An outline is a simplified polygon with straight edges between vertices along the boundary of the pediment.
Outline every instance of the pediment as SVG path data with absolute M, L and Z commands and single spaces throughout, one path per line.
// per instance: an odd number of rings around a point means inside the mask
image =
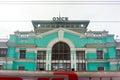
M 58 32 L 58 36 L 61 37 L 63 37 L 65 31 L 66 32 L 70 34 L 74 34 L 74 35 L 84 38 L 85 36 L 86 38 L 85 33 L 80 33 L 70 30 L 63 28 L 59 28 L 57 29 L 52 30 L 42 33 L 40 33 L 36 34 L 36 37 L 41 37 L 42 38 L 44 36 L 52 34 L 56 32 Z

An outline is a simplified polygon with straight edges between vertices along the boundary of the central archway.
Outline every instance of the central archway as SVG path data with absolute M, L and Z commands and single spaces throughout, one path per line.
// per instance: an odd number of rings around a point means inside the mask
M 71 63 L 70 65 L 71 62 L 70 55 L 71 57 L 70 52 L 70 48 L 66 43 L 62 42 L 57 42 L 59 43 L 54 44 L 52 48 L 52 59 L 51 57 L 52 63 L 52 67 L 51 65 L 52 70 L 70 70 L 71 68 Z

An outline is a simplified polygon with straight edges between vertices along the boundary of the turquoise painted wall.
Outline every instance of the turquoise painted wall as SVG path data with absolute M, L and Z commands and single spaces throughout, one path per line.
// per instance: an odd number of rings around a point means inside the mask
M 27 52 L 26 55 L 26 59 L 36 59 L 37 58 L 35 53 L 33 52 Z
M 106 38 L 87 38 L 87 44 L 105 44 L 106 42 Z
M 15 59 L 19 59 L 19 53 L 17 52 L 15 52 L 14 57 Z
M 113 71 L 117 71 L 117 64 L 110 64 L 110 70 Z
M 109 42 L 115 42 L 114 37 L 114 35 L 110 35 L 106 37 L 106 41 Z
M 109 57 L 108 53 L 104 53 L 104 59 L 109 59 Z
M 103 66 L 105 70 L 109 70 L 109 63 L 105 62 L 88 62 L 87 65 L 87 71 L 98 71 L 98 67 L 102 66 L 102 68 Z
M 104 44 L 108 42 L 114 42 L 114 36 L 109 36 L 102 38 L 79 38 L 81 37 L 74 34 L 69 34 L 71 33 L 64 32 L 64 37 L 68 39 L 73 42 L 76 48 L 81 47 L 83 47 L 87 44 Z M 54 32 L 56 33 L 49 34 L 45 36 L 43 36 L 40 38 L 20 38 L 16 37 L 13 35 L 11 35 L 9 40 L 10 42 L 14 42 L 18 44 L 35 44 L 39 47 L 46 47 L 50 41 L 58 37 L 58 32 Z
M 17 44 L 35 44 L 35 39 L 33 38 L 17 38 L 16 41 Z
M 4 63 L 2 64 L 4 69 L 11 70 L 13 70 L 13 66 L 12 68 L 13 64 L 11 63 L 5 62 L 7 63 Z
M 110 44 L 110 42 L 114 42 L 114 37 L 113 35 L 102 38 L 81 38 L 81 37 L 74 34 L 69 34 L 71 33 L 64 32 L 64 37 L 70 40 L 75 46 L 75 48 L 84 48 L 86 44 L 105 44 L 109 42 Z M 47 46 L 53 39 L 58 38 L 58 32 L 57 32 L 43 36 L 40 38 L 19 38 L 14 35 L 11 35 L 9 41 L 9 42 L 13 42 L 17 44 L 36 44 L 38 48 L 46 48 Z M 108 63 L 110 62 L 88 62 L 87 65 L 87 70 L 90 71 L 97 71 L 97 67 L 100 66 L 104 66 L 105 68 L 105 70 L 115 70 L 118 68 L 114 67 L 117 65 L 112 65 Z M 13 62 L 13 66 L 12 64 L 8 64 L 9 66 L 8 70 L 9 69 L 13 69 L 12 68 L 16 70 L 18 69 L 18 66 L 25 66 L 25 70 L 36 70 L 36 63 L 34 62 Z M 105 59 L 112 58 L 116 58 L 116 50 L 114 46 L 111 46 L 107 48 L 107 52 L 103 54 Z M 19 59 L 19 52 L 18 54 L 15 50 L 17 49 L 15 47 L 9 46 L 8 49 L 8 58 L 12 58 Z M 26 52 L 26 59 L 36 59 L 36 55 L 35 52 Z M 91 53 L 86 53 L 86 58 L 89 59 L 96 59 L 97 57 L 95 52 Z M 50 52 L 52 51 L 48 50 L 47 53 L 48 55 L 47 60 L 48 60 L 52 59 L 48 56 L 50 56 Z M 71 50 L 71 55 L 74 56 L 75 51 Z M 72 57 L 72 60 L 75 60 L 75 57 Z M 48 63 L 48 67 L 50 70 L 50 66 Z
M 73 34 L 67 33 L 65 31 L 64 36 L 64 37 L 70 40 L 71 42 L 72 40 L 72 43 L 76 46 L 74 47 L 79 48 L 84 47 L 87 42 L 87 39 L 83 38 L 80 38 L 80 37 Z
M 15 42 L 16 44 L 16 39 L 18 38 L 14 35 L 10 35 L 10 37 L 8 41 L 9 42 Z
M 37 46 L 38 47 L 47 47 L 47 46 L 49 43 L 50 42 L 54 39 L 58 37 L 58 32 L 55 32 L 55 33 L 44 36 L 41 38 L 37 38 L 35 42 L 35 43 Z
M 81 37 L 74 34 L 71 34 L 66 32 L 64 33 L 64 37 L 68 39 L 71 41 L 72 41 L 76 48 L 81 48 L 81 47 L 85 47 L 86 44 L 104 44 L 108 42 L 113 42 L 114 38 L 113 36 L 107 37 L 107 38 L 105 37 L 104 38 L 95 38 L 95 37 L 94 38 L 80 38 Z M 110 40 L 109 40 L 110 39 Z M 109 41 L 108 40 L 109 40 Z
M 32 52 L 26 52 L 26 59 L 34 59 L 35 61 L 36 57 L 36 53 Z M 15 60 L 16 59 L 19 59 L 19 55 L 20 56 L 18 52 L 17 51 L 14 55 Z
M 116 58 L 116 49 L 113 45 L 113 47 L 108 47 L 107 50 L 109 58 Z
M 20 66 L 24 66 L 25 68 L 25 70 L 36 70 L 36 63 L 34 62 L 13 62 L 13 68 L 14 70 L 18 70 L 19 65 Z
M 110 64 L 109 62 L 110 70 L 111 71 L 119 71 L 120 64 L 117 62 L 117 64 L 112 63 Z
M 88 59 L 96 59 L 97 57 L 96 53 L 88 53 L 86 54 L 87 58 Z
M 10 58 L 14 58 L 15 50 L 17 48 L 10 46 L 8 48 L 8 52 L 7 57 Z
M 97 54 L 95 53 L 87 53 L 86 56 L 87 59 L 97 59 Z M 109 57 L 108 53 L 104 53 L 103 56 L 104 59 L 108 59 Z

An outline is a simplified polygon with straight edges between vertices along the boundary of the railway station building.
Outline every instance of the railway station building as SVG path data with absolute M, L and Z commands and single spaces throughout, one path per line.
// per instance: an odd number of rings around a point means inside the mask
M 32 31 L 17 31 L 13 33 L 15 34 L 10 34 L 10 36 L 9 40 L 5 43 L 7 47 L 7 49 L 6 56 L 0 56 L 5 58 L 1 60 L 0 66 L 1 65 L 3 69 L 11 70 L 15 70 L 36 71 L 116 71 L 120 70 L 120 59 L 120 44 L 114 39 L 114 35 L 109 33 L 108 31 L 88 31 L 87 28 L 89 25 L 90 21 L 88 20 L 69 20 L 68 17 L 53 17 L 52 20 L 35 20 L 31 21 L 34 28 L 34 30 Z M 2 46 L 0 50 L 0 55 L 2 55 L 2 50 L 1 52 Z

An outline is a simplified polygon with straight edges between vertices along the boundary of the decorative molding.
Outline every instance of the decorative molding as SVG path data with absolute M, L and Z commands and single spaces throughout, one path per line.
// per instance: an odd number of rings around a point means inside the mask
M 38 51 L 41 50 L 44 51 L 42 50 L 47 50 L 47 48 L 34 48 Z
M 106 48 L 106 45 L 104 44 L 86 44 L 85 47 L 88 48 L 98 48 L 96 47 Z
M 85 33 L 79 33 L 68 29 L 62 28 L 56 28 L 58 29 L 54 29 L 40 34 L 40 33 L 35 36 L 38 37 L 42 38 L 44 36 L 51 34 L 55 32 L 59 32 L 58 33 L 59 38 L 61 35 L 61 39 L 62 37 L 64 32 L 67 32 L 78 36 L 81 37 L 85 38 L 85 36 L 86 38 Z M 63 34 L 60 34 L 61 33 Z
M 76 51 L 86 51 L 86 48 L 76 48 Z
M 58 31 L 58 34 L 59 40 L 62 40 L 64 36 L 64 31 L 62 29 Z
M 37 46 L 34 44 L 17 44 L 16 47 L 25 48 L 35 48 Z
M 114 42 L 110 42 L 112 43 L 108 43 L 107 42 L 106 47 L 116 46 L 116 43 Z
M 51 50 L 51 49 L 55 43 L 56 44 L 58 42 L 64 42 L 68 44 L 71 50 L 75 50 L 75 47 L 73 43 L 68 39 L 65 38 L 61 39 L 57 38 L 53 40 L 48 44 L 47 49 L 47 50 Z
M 17 62 L 35 62 L 37 60 L 31 59 L 18 59 L 13 61 Z
M 87 59 L 86 62 L 110 62 L 108 60 L 104 59 Z

